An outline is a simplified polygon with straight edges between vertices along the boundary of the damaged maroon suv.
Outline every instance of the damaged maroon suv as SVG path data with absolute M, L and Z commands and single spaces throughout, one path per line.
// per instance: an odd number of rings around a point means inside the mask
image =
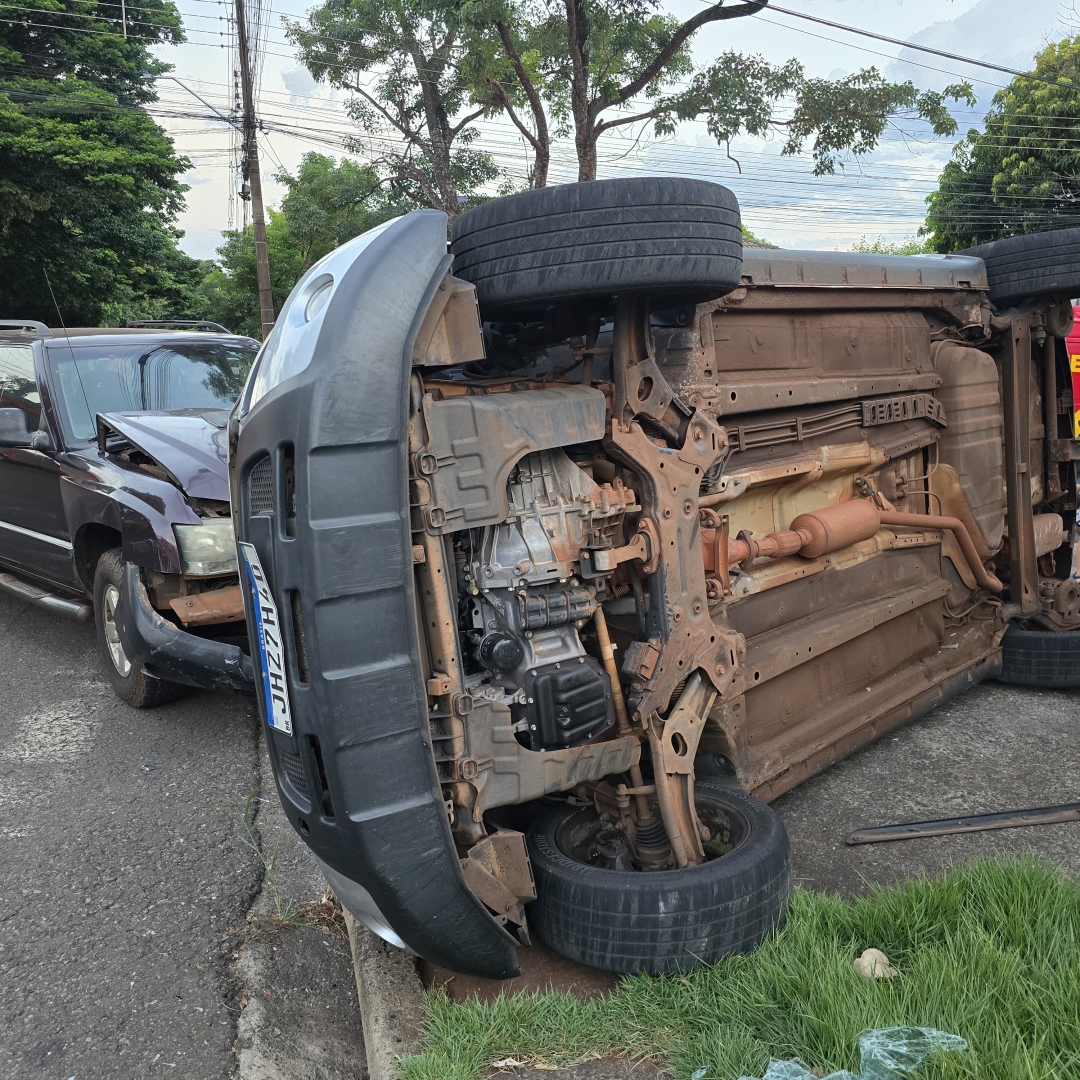
M 738 202 L 723 186 L 682 179 L 626 179 L 567 185 L 489 201 L 449 224 L 440 211 L 412 212 L 342 246 L 310 270 L 294 289 L 250 376 L 232 425 L 235 520 L 260 699 L 282 804 L 348 910 L 384 937 L 450 969 L 501 979 L 517 972 L 516 952 L 536 935 L 569 958 L 618 972 L 679 970 L 752 948 L 782 921 L 792 882 L 787 837 L 768 801 L 857 748 L 988 677 L 1055 685 L 1080 685 L 1080 596 L 1072 574 L 1077 488 L 1066 338 L 1080 281 L 1080 246 L 1072 233 L 1004 242 L 974 254 L 932 258 L 742 249 Z
M 253 684 L 229 503 L 227 419 L 257 352 L 257 343 L 211 324 L 138 325 L 126 328 L 50 329 L 37 322 L 4 321 L 0 323 L 0 590 L 60 614 L 95 620 L 103 665 L 117 695 L 136 708 L 172 701 L 188 686 L 250 690 Z

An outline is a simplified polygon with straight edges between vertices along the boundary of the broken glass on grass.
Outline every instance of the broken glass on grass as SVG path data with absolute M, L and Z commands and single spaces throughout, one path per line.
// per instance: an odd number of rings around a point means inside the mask
M 832 1073 L 821 1080 L 899 1080 L 908 1076 L 931 1054 L 966 1050 L 968 1044 L 964 1038 L 930 1028 L 903 1026 L 863 1032 L 859 1037 L 860 1059 L 860 1071 L 857 1075 L 845 1069 Z M 799 1059 L 784 1061 L 773 1059 L 761 1080 L 817 1080 L 817 1075 Z M 707 1069 L 699 1069 L 692 1074 L 693 1080 L 706 1080 Z M 741 1080 L 754 1080 L 744 1076 Z

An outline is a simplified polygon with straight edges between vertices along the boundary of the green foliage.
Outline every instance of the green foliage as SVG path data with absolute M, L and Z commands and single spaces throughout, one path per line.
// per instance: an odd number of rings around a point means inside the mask
M 696 74 L 686 90 L 662 101 L 654 113 L 657 134 L 672 134 L 680 121 L 702 118 L 716 142 L 727 145 L 740 131 L 759 136 L 775 131 L 784 136 L 783 155 L 796 155 L 811 141 L 815 176 L 834 173 L 845 151 L 859 157 L 876 148 L 890 121 L 895 118 L 925 121 L 937 135 L 955 135 L 956 125 L 945 102 L 962 100 L 975 104 L 970 84 L 954 84 L 941 91 L 919 91 L 912 82 L 890 83 L 873 67 L 836 80 L 806 78 L 802 65 L 794 59 L 779 67 L 758 56 L 746 56 L 730 51 L 721 55 L 712 65 Z M 777 115 L 780 111 L 792 113 L 786 120 Z
M 782 153 L 798 154 L 808 140 L 813 140 L 814 174 L 834 173 L 841 152 L 847 151 L 857 156 L 868 153 L 876 147 L 891 117 L 923 120 L 937 136 L 955 135 L 958 126 L 946 107 L 946 100 L 963 101 L 973 107 L 976 100 L 970 83 L 948 85 L 942 92 L 917 90 L 912 82 L 889 83 L 873 67 L 834 81 L 822 79 L 800 79 L 795 89 L 795 111 L 786 127 L 787 139 Z
M 558 20 L 551 18 L 544 0 L 463 0 L 461 25 L 467 41 L 460 63 L 461 76 L 470 88 L 473 102 L 484 106 L 485 117 L 505 113 L 534 153 L 524 189 L 546 186 L 550 164 L 552 137 L 568 135 L 569 89 L 549 59 L 566 51 L 566 37 Z M 504 178 L 504 188 L 515 183 Z
M 505 110 L 537 152 L 534 184 L 547 174 L 539 165 L 546 135 L 545 104 L 559 122 L 572 117 L 581 181 L 597 176 L 597 142 L 604 133 L 623 126 L 650 122 L 657 135 L 672 135 L 683 121 L 701 119 L 721 146 L 742 132 L 758 136 L 774 131 L 784 136 L 783 154 L 797 154 L 810 141 L 817 175 L 836 171 L 843 153 L 866 154 L 875 148 L 892 118 L 925 120 L 937 135 L 954 135 L 956 126 L 945 104 L 951 100 L 974 100 L 969 84 L 957 84 L 939 92 L 917 90 L 911 82 L 890 83 L 872 67 L 838 80 L 808 79 L 798 60 L 775 66 L 758 56 L 729 51 L 696 72 L 689 52 L 695 33 L 707 23 L 753 14 L 758 8 L 745 4 L 713 5 L 682 21 L 662 11 L 661 0 L 471 0 L 477 29 L 469 43 L 484 59 L 468 69 L 477 99 Z M 533 116 L 533 133 L 514 113 L 527 100 Z M 516 56 L 539 56 L 538 65 L 517 64 Z M 502 93 L 487 89 L 501 80 Z M 503 47 L 503 66 L 499 62 L 499 42 Z M 485 37 L 480 26 L 494 27 Z
M 387 172 L 399 196 L 444 210 L 452 219 L 460 213 L 461 203 L 499 174 L 490 156 L 470 147 L 479 134 L 473 124 L 485 111 L 484 106 L 459 115 L 470 102 L 471 89 L 461 70 L 464 0 L 328 0 L 308 13 L 307 23 L 288 22 L 288 36 L 299 48 L 299 57 L 316 79 L 355 94 L 347 109 L 368 138 L 357 140 L 354 148 L 365 152 L 379 170 Z M 376 75 L 370 91 L 358 75 L 370 72 Z
M 764 238 L 758 236 L 749 228 L 745 224 L 741 224 L 741 231 L 744 242 L 750 241 L 754 247 L 769 248 L 776 249 L 777 245 L 773 244 Z
M 852 252 L 894 255 L 915 255 L 932 253 L 934 249 L 925 238 L 913 237 L 900 243 L 887 242 L 884 237 L 879 235 L 875 240 L 869 241 L 865 235 L 851 247 Z
M 295 175 L 283 171 L 274 178 L 288 188 L 279 211 L 268 210 L 267 243 L 275 309 L 279 311 L 300 276 L 314 263 L 341 244 L 387 220 L 417 207 L 390 194 L 373 168 L 344 160 L 337 164 L 324 154 L 305 154 Z M 261 338 L 253 231 L 250 226 L 247 230 L 226 232 L 219 251 L 220 265 L 209 273 L 200 287 L 199 317 L 218 322 L 235 332 Z
M 47 271 L 66 323 L 77 326 L 131 317 L 179 314 L 203 269 L 177 249 L 174 221 L 186 189 L 176 178 L 188 165 L 141 106 L 154 99 L 152 84 L 146 77 L 169 69 L 150 52 L 150 46 L 183 41 L 179 15 L 171 0 L 145 0 L 128 9 L 127 40 L 121 34 L 119 5 L 103 0 L 38 0 L 34 10 L 0 0 L 0 259 L 6 270 L 0 278 L 0 315 L 36 318 L 54 324 L 58 317 L 44 277 Z
M 960 864 L 938 879 L 913 881 L 854 901 L 796 891 L 784 929 L 753 952 L 680 977 L 637 976 L 623 980 L 607 999 L 588 1001 L 557 993 L 503 997 L 492 1004 L 453 1003 L 442 993 L 432 992 L 423 1052 L 400 1063 L 401 1080 L 473 1080 L 501 1057 L 565 1065 L 595 1055 L 642 1055 L 666 1060 L 676 1080 L 703 1075 L 711 1080 L 761 1075 L 769 1057 L 798 1057 L 823 1071 L 858 1068 L 857 1039 L 863 1030 L 912 1024 L 957 1034 L 968 1040 L 970 1050 L 931 1058 L 917 1074 L 927 1080 L 1056 1080 L 1080 1076 L 1080 889 L 1057 868 L 1031 860 L 1002 859 Z M 867 946 L 882 949 L 900 972 L 896 979 L 868 980 L 854 972 L 853 961 Z
M 891 83 L 871 68 L 839 80 L 808 79 L 797 60 L 779 66 L 729 50 L 703 69 L 695 70 L 690 51 L 695 33 L 706 24 L 755 13 L 753 3 L 712 4 L 684 21 L 664 11 L 661 0 L 324 0 L 303 25 L 292 23 L 289 32 L 312 75 L 355 94 L 349 110 L 365 134 L 357 141 L 399 189 L 456 217 L 462 197 L 466 203 L 500 173 L 492 158 L 476 149 L 476 119 L 506 114 L 532 152 L 527 186 L 546 185 L 554 138 L 573 133 L 580 181 L 597 177 L 597 141 L 607 132 L 630 125 L 651 125 L 657 135 L 671 135 L 683 121 L 700 118 L 723 146 L 739 133 L 783 135 L 785 154 L 796 154 L 811 142 L 816 174 L 834 172 L 844 153 L 867 154 L 878 144 L 891 118 L 925 120 L 937 135 L 952 135 L 957 129 L 946 102 L 973 98 L 969 84 L 957 84 L 939 92 L 917 90 L 911 82 Z M 358 73 L 374 73 L 374 82 L 367 86 Z
M 938 190 L 929 196 L 926 226 L 934 251 L 948 252 L 1007 236 L 1080 225 L 1080 86 L 1080 36 L 1051 44 L 1036 56 L 1035 73 L 1055 84 L 1018 77 L 995 95 L 981 134 L 971 129 L 941 173 Z

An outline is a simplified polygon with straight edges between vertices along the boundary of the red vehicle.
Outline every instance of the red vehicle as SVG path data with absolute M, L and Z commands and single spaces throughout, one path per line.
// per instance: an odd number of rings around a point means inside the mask
M 1076 403 L 1080 401 L 1080 322 L 1074 321 L 1074 330 L 1069 335 L 1066 340 L 1072 375 L 1072 380 L 1074 411 L 1074 436 L 1080 436 L 1080 408 L 1076 408 Z M 1074 320 L 1080 319 L 1080 306 L 1073 305 Z

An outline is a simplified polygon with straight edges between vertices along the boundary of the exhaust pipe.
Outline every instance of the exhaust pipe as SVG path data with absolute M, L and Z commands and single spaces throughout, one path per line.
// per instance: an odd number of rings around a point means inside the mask
M 956 517 L 904 513 L 880 510 L 870 499 L 855 499 L 797 516 L 787 531 L 768 534 L 757 541 L 744 531 L 736 540 L 727 539 L 727 566 L 737 563 L 748 569 L 756 558 L 774 558 L 798 554 L 809 559 L 831 553 L 872 537 L 882 525 L 948 530 L 953 533 L 977 583 L 989 591 L 1000 594 L 1004 587 L 998 578 L 984 567 L 964 524 Z
M 92 606 L 86 603 L 62 598 L 46 592 L 9 574 L 0 573 L 0 589 L 12 595 L 46 610 L 52 611 L 80 621 L 88 621 L 94 612 Z

